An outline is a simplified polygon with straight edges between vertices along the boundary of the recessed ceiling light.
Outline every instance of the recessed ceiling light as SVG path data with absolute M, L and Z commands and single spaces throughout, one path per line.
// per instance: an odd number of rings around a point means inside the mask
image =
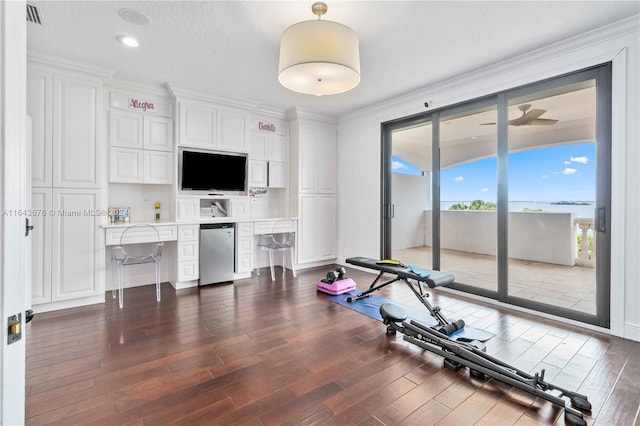
M 130 23 L 138 25 L 147 25 L 152 21 L 149 17 L 141 12 L 134 9 L 123 8 L 118 11 L 119 16 L 124 20 Z
M 118 36 L 117 39 L 123 44 L 130 47 L 138 47 L 139 45 L 138 41 L 132 37 L 128 36 Z

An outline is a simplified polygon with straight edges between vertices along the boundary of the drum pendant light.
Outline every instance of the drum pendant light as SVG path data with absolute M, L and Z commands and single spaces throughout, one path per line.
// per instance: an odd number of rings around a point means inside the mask
M 318 96 L 342 93 L 352 89 L 358 85 L 360 80 L 359 42 L 356 34 L 348 27 L 332 21 L 323 21 L 319 18 L 327 12 L 327 4 L 318 2 L 312 5 L 312 12 L 318 16 L 317 20 L 305 21 L 292 25 L 283 32 L 281 37 L 279 63 L 279 81 L 285 87 L 296 92 Z

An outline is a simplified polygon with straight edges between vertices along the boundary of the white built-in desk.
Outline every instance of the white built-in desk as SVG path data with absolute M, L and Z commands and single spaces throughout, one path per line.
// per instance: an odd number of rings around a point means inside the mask
M 165 242 L 175 242 L 175 244 L 165 246 L 162 263 L 166 265 L 162 280 L 169 281 L 177 289 L 198 286 L 199 270 L 199 232 L 200 224 L 211 223 L 236 223 L 235 266 L 235 279 L 250 277 L 253 267 L 259 267 L 258 260 L 254 255 L 254 235 L 291 232 L 297 233 L 297 218 L 286 218 L 291 220 L 278 223 L 282 218 L 251 218 L 213 217 L 187 221 L 173 222 L 138 222 L 105 224 L 101 226 L 105 229 L 105 246 L 120 245 L 122 233 L 127 229 L 135 225 L 151 225 L 157 229 L 158 235 L 151 227 L 143 226 L 128 230 L 124 244 L 138 244 L 155 242 L 159 240 Z M 138 283 L 134 276 L 129 286 L 150 284 L 149 276 L 141 276 Z

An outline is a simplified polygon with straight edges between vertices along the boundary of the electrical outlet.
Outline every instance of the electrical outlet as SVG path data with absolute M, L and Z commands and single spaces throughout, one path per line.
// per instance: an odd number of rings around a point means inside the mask
M 13 315 L 8 317 L 8 331 L 7 344 L 9 345 L 18 341 L 21 340 L 22 334 L 22 313 L 17 313 L 19 314 Z

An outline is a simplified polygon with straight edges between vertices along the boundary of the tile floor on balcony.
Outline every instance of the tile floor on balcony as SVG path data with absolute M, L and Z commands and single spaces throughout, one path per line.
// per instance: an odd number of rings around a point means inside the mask
M 595 315 L 595 268 L 576 266 L 568 266 L 521 260 L 511 259 L 509 263 L 509 294 L 513 296 L 579 311 Z M 491 290 L 497 290 L 496 256 L 492 256 L 452 250 L 442 250 L 441 257 L 441 269 L 455 275 L 456 282 Z M 414 264 L 430 268 L 432 256 L 430 247 L 416 247 L 393 251 L 393 258 L 401 261 L 406 264 Z

